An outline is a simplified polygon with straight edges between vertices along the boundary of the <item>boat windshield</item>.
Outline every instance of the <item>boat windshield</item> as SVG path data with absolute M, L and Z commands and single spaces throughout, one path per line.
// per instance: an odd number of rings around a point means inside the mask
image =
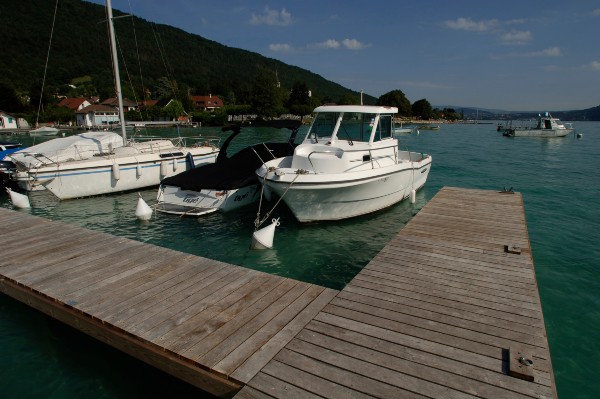
M 326 112 L 317 114 L 316 118 L 311 127 L 307 137 L 315 138 L 318 142 L 319 139 L 331 138 L 335 135 L 339 140 L 348 140 L 360 142 L 369 142 L 371 133 L 376 122 L 376 118 L 377 114 L 348 112 L 342 113 Z M 381 140 L 382 138 L 391 137 L 391 115 L 381 115 L 380 123 L 376 132 L 375 141 Z M 340 125 L 336 133 L 335 129 L 338 121 L 341 117 Z

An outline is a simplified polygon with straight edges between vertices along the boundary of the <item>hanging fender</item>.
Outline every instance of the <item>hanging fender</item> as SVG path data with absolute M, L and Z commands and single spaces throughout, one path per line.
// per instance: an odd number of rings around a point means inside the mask
M 115 162 L 115 163 L 112 164 L 112 175 L 114 180 L 118 181 L 120 178 L 120 168 L 119 164 Z

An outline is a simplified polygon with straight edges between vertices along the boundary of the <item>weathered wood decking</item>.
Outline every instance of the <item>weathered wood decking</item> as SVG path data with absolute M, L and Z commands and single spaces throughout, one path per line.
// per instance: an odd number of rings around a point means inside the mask
M 236 397 L 285 397 L 472 398 L 550 398 L 556 396 L 544 324 L 530 249 L 521 195 L 487 191 L 443 188 L 409 223 L 261 372 L 256 375 Z M 534 383 L 508 376 L 508 348 L 521 348 L 534 357 Z M 506 253 L 504 245 L 520 245 L 521 254 Z
M 445 188 L 340 292 L 69 225 L 37 218 L 24 213 L 0 209 L 0 222 L 11 234 L 0 237 L 5 252 L 0 261 L 0 291 L 7 294 L 121 350 L 214 394 L 230 397 L 243 387 L 236 397 L 334 397 L 545 398 L 556 397 L 550 359 L 529 244 L 521 195 L 487 191 Z M 531 383 L 508 375 L 508 348 L 517 348 L 533 355 L 535 380 Z M 506 253 L 504 246 L 515 244 L 521 247 L 521 254 Z

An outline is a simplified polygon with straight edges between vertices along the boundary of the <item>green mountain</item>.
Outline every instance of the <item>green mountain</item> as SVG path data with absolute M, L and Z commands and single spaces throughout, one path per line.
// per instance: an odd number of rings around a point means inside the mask
M 297 81 L 306 83 L 315 97 L 324 101 L 335 101 L 348 96 L 358 98 L 359 94 L 309 71 L 251 52 L 226 46 L 170 26 L 157 24 L 135 17 L 114 20 L 121 57 L 121 76 L 124 94 L 131 95 L 131 91 L 152 91 L 163 77 L 190 88 L 193 94 L 213 94 L 233 99 L 239 104 L 247 101 L 253 83 L 260 70 L 265 69 L 276 72 L 283 88 L 288 89 Z M 113 91 L 112 74 L 107 31 L 105 8 L 99 5 L 78 0 L 59 0 L 47 71 L 45 92 L 66 92 L 69 83 L 87 84 L 96 89 L 101 97 L 109 97 Z M 47 0 L 1 0 L 0 13 L 3 18 L 0 39 L 4 53 L 0 60 L 0 83 L 12 86 L 18 93 L 33 96 L 41 86 L 56 2 Z M 364 103 L 374 103 L 376 99 L 365 95 Z M 115 9 L 115 16 L 124 15 Z

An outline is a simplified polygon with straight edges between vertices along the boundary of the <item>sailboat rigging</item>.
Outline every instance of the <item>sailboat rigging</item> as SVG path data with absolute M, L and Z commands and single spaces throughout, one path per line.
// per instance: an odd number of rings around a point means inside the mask
M 91 196 L 137 189 L 159 185 L 162 179 L 203 164 L 214 162 L 219 152 L 218 148 L 205 140 L 197 141 L 191 146 L 186 146 L 185 138 L 179 137 L 173 141 L 168 139 L 128 140 L 126 131 L 111 1 L 106 0 L 106 5 L 115 87 L 118 104 L 121 136 L 113 132 L 101 131 L 92 131 L 68 137 L 53 139 L 12 154 L 9 159 L 16 166 L 11 172 L 10 178 L 16 181 L 21 189 L 31 191 L 45 188 L 61 200 L 66 199 Z

